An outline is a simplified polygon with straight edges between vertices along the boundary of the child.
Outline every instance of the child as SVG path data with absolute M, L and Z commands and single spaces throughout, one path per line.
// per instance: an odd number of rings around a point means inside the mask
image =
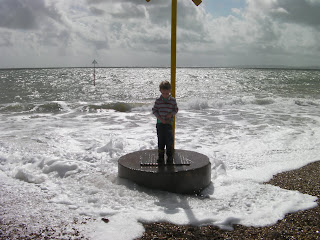
M 171 96 L 171 85 L 168 81 L 164 81 L 159 84 L 161 96 L 156 99 L 154 106 L 152 109 L 153 113 L 157 118 L 157 122 L 156 129 L 157 127 L 158 147 L 158 153 L 159 157 L 158 160 L 158 164 L 164 164 L 164 158 L 165 148 L 166 146 L 167 164 L 173 164 L 173 132 L 172 127 L 174 116 L 177 114 L 178 110 L 176 99 Z

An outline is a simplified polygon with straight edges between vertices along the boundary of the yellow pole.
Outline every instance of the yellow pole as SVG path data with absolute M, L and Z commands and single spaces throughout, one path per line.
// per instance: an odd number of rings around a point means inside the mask
M 172 95 L 175 99 L 176 91 L 176 39 L 177 19 L 177 0 L 172 0 L 172 22 L 171 41 L 171 79 Z M 173 148 L 174 150 L 175 140 L 175 118 L 174 116 L 173 127 Z M 201 0 L 192 0 L 197 6 L 203 1 Z M 148 2 L 151 0 L 145 0 Z
M 177 0 L 172 0 L 172 20 L 171 39 L 171 81 L 172 95 L 175 99 L 176 91 L 176 39 L 177 19 Z M 174 150 L 175 142 L 175 118 L 174 116 L 173 127 L 173 148 Z

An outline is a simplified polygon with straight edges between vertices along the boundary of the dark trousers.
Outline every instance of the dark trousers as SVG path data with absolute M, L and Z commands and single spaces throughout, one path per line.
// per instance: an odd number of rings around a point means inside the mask
M 173 153 L 173 131 L 172 126 L 171 124 L 167 124 L 157 123 L 156 128 L 157 128 L 158 144 L 158 150 L 163 151 L 164 151 L 165 147 L 166 147 L 166 155 L 169 157 L 171 157 Z

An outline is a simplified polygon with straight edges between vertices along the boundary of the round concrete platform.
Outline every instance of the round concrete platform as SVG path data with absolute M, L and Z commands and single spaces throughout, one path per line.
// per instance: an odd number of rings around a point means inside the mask
M 175 150 L 174 159 L 174 165 L 157 165 L 158 151 L 156 150 L 144 150 L 130 153 L 121 157 L 118 161 L 118 175 L 119 177 L 128 179 L 138 184 L 150 188 L 185 194 L 191 194 L 198 193 L 210 184 L 211 180 L 211 164 L 208 157 L 202 154 L 196 152 L 183 150 Z

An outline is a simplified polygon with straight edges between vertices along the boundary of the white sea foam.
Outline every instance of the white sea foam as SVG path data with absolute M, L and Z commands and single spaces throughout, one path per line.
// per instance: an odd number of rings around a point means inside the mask
M 319 100 L 268 94 L 243 92 L 230 95 L 220 82 L 200 88 L 200 82 L 196 76 L 209 76 L 205 70 L 191 70 L 192 80 L 189 84 L 203 96 L 191 97 L 185 84 L 181 88 L 178 100 L 179 112 L 176 118 L 176 148 L 200 152 L 208 156 L 212 165 L 212 184 L 198 196 L 187 196 L 144 188 L 117 176 L 117 161 L 122 155 L 139 150 L 157 148 L 155 120 L 151 113 L 152 104 L 158 92 L 151 90 L 146 97 L 138 91 L 141 87 L 139 81 L 130 80 L 135 87 L 128 90 L 125 83 L 115 83 L 115 89 L 124 88 L 123 98 L 138 94 L 132 103 L 123 104 L 131 109 L 127 111 L 119 111 L 111 107 L 110 100 L 100 101 L 99 97 L 90 102 L 90 95 L 105 96 L 99 88 L 90 88 L 89 100 L 70 101 L 47 101 L 31 104 L 44 107 L 42 111 L 21 111 L 1 110 L 0 123 L 0 168 L 3 173 L 26 184 L 36 185 L 51 197 L 47 201 L 49 206 L 48 213 L 67 208 L 74 214 L 92 217 L 91 221 L 81 227 L 87 236 L 93 239 L 133 239 L 140 236 L 144 230 L 141 222 L 166 221 L 178 224 L 193 224 L 198 225 L 213 224 L 230 230 L 235 222 L 249 226 L 261 226 L 274 224 L 287 213 L 314 207 L 316 198 L 311 196 L 265 184 L 273 175 L 284 171 L 298 168 L 317 160 L 320 152 L 320 117 L 316 114 Z M 157 89 L 157 78 L 146 86 Z M 165 70 L 152 70 L 160 77 Z M 229 88 L 237 89 L 228 79 Z M 102 217 L 110 219 L 108 223 L 101 221 Z M 93 105 L 93 111 L 83 111 Z M 117 99 L 113 103 L 124 102 L 123 99 Z M 187 70 L 181 70 L 180 75 L 186 74 Z M 220 91 L 223 87 L 224 96 Z M 118 75 L 121 70 L 115 70 Z

